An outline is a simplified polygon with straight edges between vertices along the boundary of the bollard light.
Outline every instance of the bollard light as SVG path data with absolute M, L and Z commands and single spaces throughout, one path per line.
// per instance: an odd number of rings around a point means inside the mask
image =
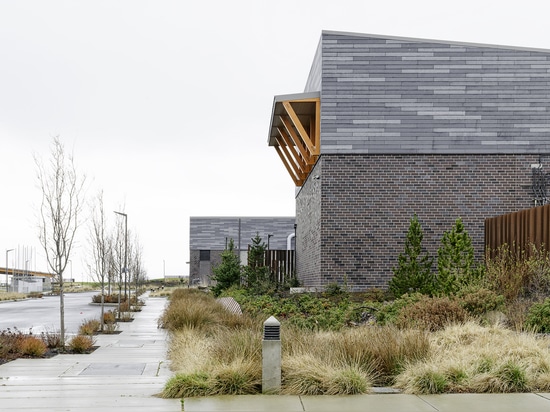
M 268 341 L 276 340 L 280 340 L 280 323 L 275 317 L 271 316 L 271 317 L 267 319 L 264 323 L 264 340 L 270 340 Z
M 280 322 L 274 317 L 272 316 L 264 322 L 264 331 L 262 345 L 262 393 L 269 394 L 275 394 L 280 392 L 281 386 L 281 349 Z

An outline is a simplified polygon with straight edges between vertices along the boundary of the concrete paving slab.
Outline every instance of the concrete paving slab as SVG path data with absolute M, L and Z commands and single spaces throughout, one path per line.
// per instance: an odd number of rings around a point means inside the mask
M 437 412 L 435 408 L 414 395 L 400 394 L 386 395 L 388 394 L 369 394 L 365 395 L 339 396 L 300 396 L 304 407 L 304 411 L 334 411 L 357 412 L 377 411 L 392 412 Z
M 224 396 L 197 398 L 184 398 L 183 410 L 186 412 L 268 412 L 303 412 L 304 409 L 299 396 L 282 396 L 260 395 L 238 395 L 234 396 Z
M 80 375 L 107 376 L 121 376 L 142 375 L 146 365 L 145 363 L 90 363 L 84 370 L 80 372 Z
M 22 410 L 27 411 L 34 408 L 41 411 L 84 411 L 88 410 L 93 411 L 119 411 L 123 406 L 126 410 L 141 411 L 168 411 L 172 412 L 181 410 L 181 403 L 176 401 L 177 405 L 174 405 L 174 400 L 169 400 L 157 398 L 133 397 L 105 398 L 96 394 L 96 396 L 80 397 L 74 397 L 42 398 L 39 403 L 32 399 L 10 401 L 9 399 L 2 399 L 2 411 L 11 411 Z
M 162 390 L 167 379 L 172 375 L 166 358 L 167 344 L 167 332 L 157 328 L 157 321 L 166 303 L 166 298 L 148 298 L 142 312 L 137 313 L 134 321 L 122 325 L 120 334 L 100 335 L 95 337 L 98 349 L 90 354 L 77 355 L 65 354 L 46 359 L 19 359 L 0 366 L 0 411 L 66 411 L 83 412 L 116 410 L 118 412 L 172 412 L 181 410 L 181 402 L 177 399 L 162 399 L 157 396 Z
M 515 393 L 511 394 L 457 394 L 423 395 L 419 397 L 431 405 L 439 411 L 446 412 L 461 412 L 465 411 L 472 412 L 516 412 L 520 411 L 539 412 L 546 412 L 550 411 L 550 400 L 536 394 L 530 393 Z
M 332 412 L 336 411 L 347 412 L 447 412 L 513 412 L 521 411 L 538 412 L 550 412 L 550 394 L 522 393 L 520 394 L 456 394 L 434 395 L 382 394 L 357 395 L 349 396 L 281 396 L 271 395 L 225 396 L 201 398 L 185 398 L 184 403 L 184 411 L 189 412 L 219 412 L 223 411 L 234 412 L 240 411 L 247 412 L 255 411 L 264 412 L 273 411 L 298 412 Z

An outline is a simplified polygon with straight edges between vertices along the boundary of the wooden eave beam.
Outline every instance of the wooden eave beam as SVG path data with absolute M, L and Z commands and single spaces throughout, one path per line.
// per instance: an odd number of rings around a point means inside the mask
M 288 146 L 282 141 L 282 137 L 277 137 L 277 141 L 279 144 L 278 148 L 282 151 L 288 163 L 292 168 L 295 175 L 300 179 L 304 179 L 307 175 L 304 169 L 305 165 L 301 159 L 297 158 L 290 153 L 289 150 L 292 146 Z
M 312 141 L 312 138 L 308 134 L 302 124 L 295 111 L 294 110 L 290 101 L 282 102 L 284 108 L 292 122 L 300 137 L 307 147 L 310 156 L 315 156 L 319 154 L 318 151 L 319 150 Z
M 313 168 L 320 154 L 320 97 L 311 98 L 299 99 L 280 100 L 276 103 L 281 105 L 276 109 L 274 105 L 274 116 L 278 117 L 278 122 L 272 120 L 272 131 L 277 131 L 270 138 L 274 148 L 297 187 L 302 185 Z M 297 109 L 300 115 L 296 113 Z
M 294 182 L 296 186 L 300 186 L 303 184 L 303 180 L 299 179 L 295 174 L 288 162 L 286 158 L 282 152 L 280 148 L 280 146 L 275 146 L 275 149 L 277 153 L 282 161 L 289 174 Z
M 279 128 L 278 130 L 280 137 L 283 141 L 281 142 L 277 137 L 278 144 L 285 146 L 289 149 L 292 154 L 292 156 L 296 161 L 302 170 L 306 171 L 308 164 L 302 156 L 296 150 L 293 142 L 289 135 L 285 129 Z
M 296 132 L 293 126 L 293 124 L 290 118 L 286 116 L 281 116 L 280 119 L 289 135 L 293 143 L 298 149 L 303 158 L 305 159 L 306 163 L 310 163 L 310 153 L 302 143 L 300 136 Z

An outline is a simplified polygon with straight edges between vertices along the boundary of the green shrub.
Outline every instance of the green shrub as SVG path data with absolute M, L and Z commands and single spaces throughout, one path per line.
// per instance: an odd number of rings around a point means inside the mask
M 486 288 L 475 286 L 471 286 L 460 290 L 457 295 L 460 304 L 471 316 L 482 316 L 488 312 L 502 309 L 504 306 L 505 300 L 503 296 L 497 294 L 497 293 Z
M 390 294 L 388 290 L 376 288 L 370 288 L 365 291 L 359 294 L 361 295 L 363 301 L 372 302 L 383 302 L 387 301 L 390 297 Z
M 324 294 L 327 296 L 339 296 L 346 295 L 347 293 L 346 288 L 341 286 L 336 282 L 332 282 L 334 283 L 330 283 L 325 286 Z
M 266 265 L 265 256 L 267 248 L 258 233 L 251 239 L 252 243 L 250 245 L 248 252 L 248 259 L 247 264 L 243 269 L 243 282 L 251 293 L 256 295 L 273 293 L 279 286 L 272 273 L 270 268 Z
M 379 309 L 376 314 L 376 319 L 378 324 L 383 325 L 391 324 L 395 323 L 400 313 L 405 307 L 414 304 L 420 300 L 425 296 L 420 293 L 415 293 L 411 294 L 404 294 L 399 298 L 389 302 L 384 303 Z
M 436 284 L 435 289 L 440 293 L 447 295 L 455 294 L 460 288 L 477 280 L 477 272 L 474 262 L 474 249 L 472 245 L 472 241 L 462 222 L 461 218 L 458 218 L 450 231 L 446 231 L 443 235 L 440 246 L 437 253 L 438 255 L 437 262 L 438 272 L 435 281 Z
M 527 316 L 525 323 L 526 328 L 528 328 L 540 333 L 550 333 L 550 298 L 546 298 L 543 302 L 533 304 L 529 310 Z
M 426 296 L 419 301 L 411 305 L 404 307 L 400 312 L 396 322 L 399 327 L 406 328 L 410 327 L 433 331 L 442 329 L 447 325 L 454 323 L 460 323 L 467 320 L 468 314 L 456 300 L 453 300 L 448 297 L 435 297 L 431 298 Z
M 237 296 L 237 300 L 241 306 L 242 310 L 253 317 L 260 317 L 265 320 L 270 316 L 274 316 L 280 321 L 285 321 L 300 327 L 312 330 L 337 330 L 351 323 L 356 323 L 360 321 L 359 304 L 350 302 L 346 295 L 328 298 L 308 293 L 292 295 L 286 298 L 280 298 L 268 295 L 254 296 Z
M 76 335 L 69 341 L 68 345 L 70 350 L 76 353 L 85 353 L 89 351 L 94 345 L 94 340 L 90 336 L 82 335 Z
M 223 291 L 233 286 L 239 285 L 241 280 L 242 270 L 239 257 L 234 249 L 234 242 L 232 238 L 230 238 L 228 247 L 221 254 L 221 263 L 212 269 L 214 274 L 213 279 L 216 283 L 211 289 L 215 296 L 219 296 Z
M 432 294 L 434 291 L 434 278 L 432 271 L 433 258 L 426 252 L 422 249 L 423 232 L 416 213 L 411 220 L 405 242 L 405 248 L 404 252 L 399 254 L 397 267 L 393 268 L 394 275 L 389 283 L 389 290 L 397 298 L 407 293 L 419 292 L 425 294 Z

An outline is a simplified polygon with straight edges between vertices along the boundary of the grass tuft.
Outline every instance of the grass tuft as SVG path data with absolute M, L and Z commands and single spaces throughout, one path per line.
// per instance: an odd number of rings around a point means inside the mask
M 93 335 L 100 330 L 101 326 L 101 322 L 100 321 L 96 319 L 91 319 L 93 320 L 86 320 L 80 325 L 79 330 L 79 334 L 82 335 L 86 335 L 90 336 Z
M 213 387 L 215 395 L 241 395 L 258 393 L 261 389 L 262 373 L 261 364 L 252 360 L 241 359 L 236 359 L 229 364 L 221 364 L 214 370 L 213 375 L 214 383 Z
M 18 348 L 18 352 L 25 356 L 33 356 L 38 357 L 42 356 L 46 353 L 48 348 L 44 342 L 40 339 L 36 337 L 32 336 L 26 336 L 19 340 Z
M 76 335 L 68 342 L 69 349 L 75 353 L 85 353 L 89 351 L 94 345 L 94 341 L 92 337 L 85 335 Z
M 162 398 L 174 398 L 195 397 L 208 396 L 213 394 L 212 383 L 210 377 L 205 372 L 195 372 L 197 373 L 183 374 L 177 374 L 168 380 L 161 394 Z

